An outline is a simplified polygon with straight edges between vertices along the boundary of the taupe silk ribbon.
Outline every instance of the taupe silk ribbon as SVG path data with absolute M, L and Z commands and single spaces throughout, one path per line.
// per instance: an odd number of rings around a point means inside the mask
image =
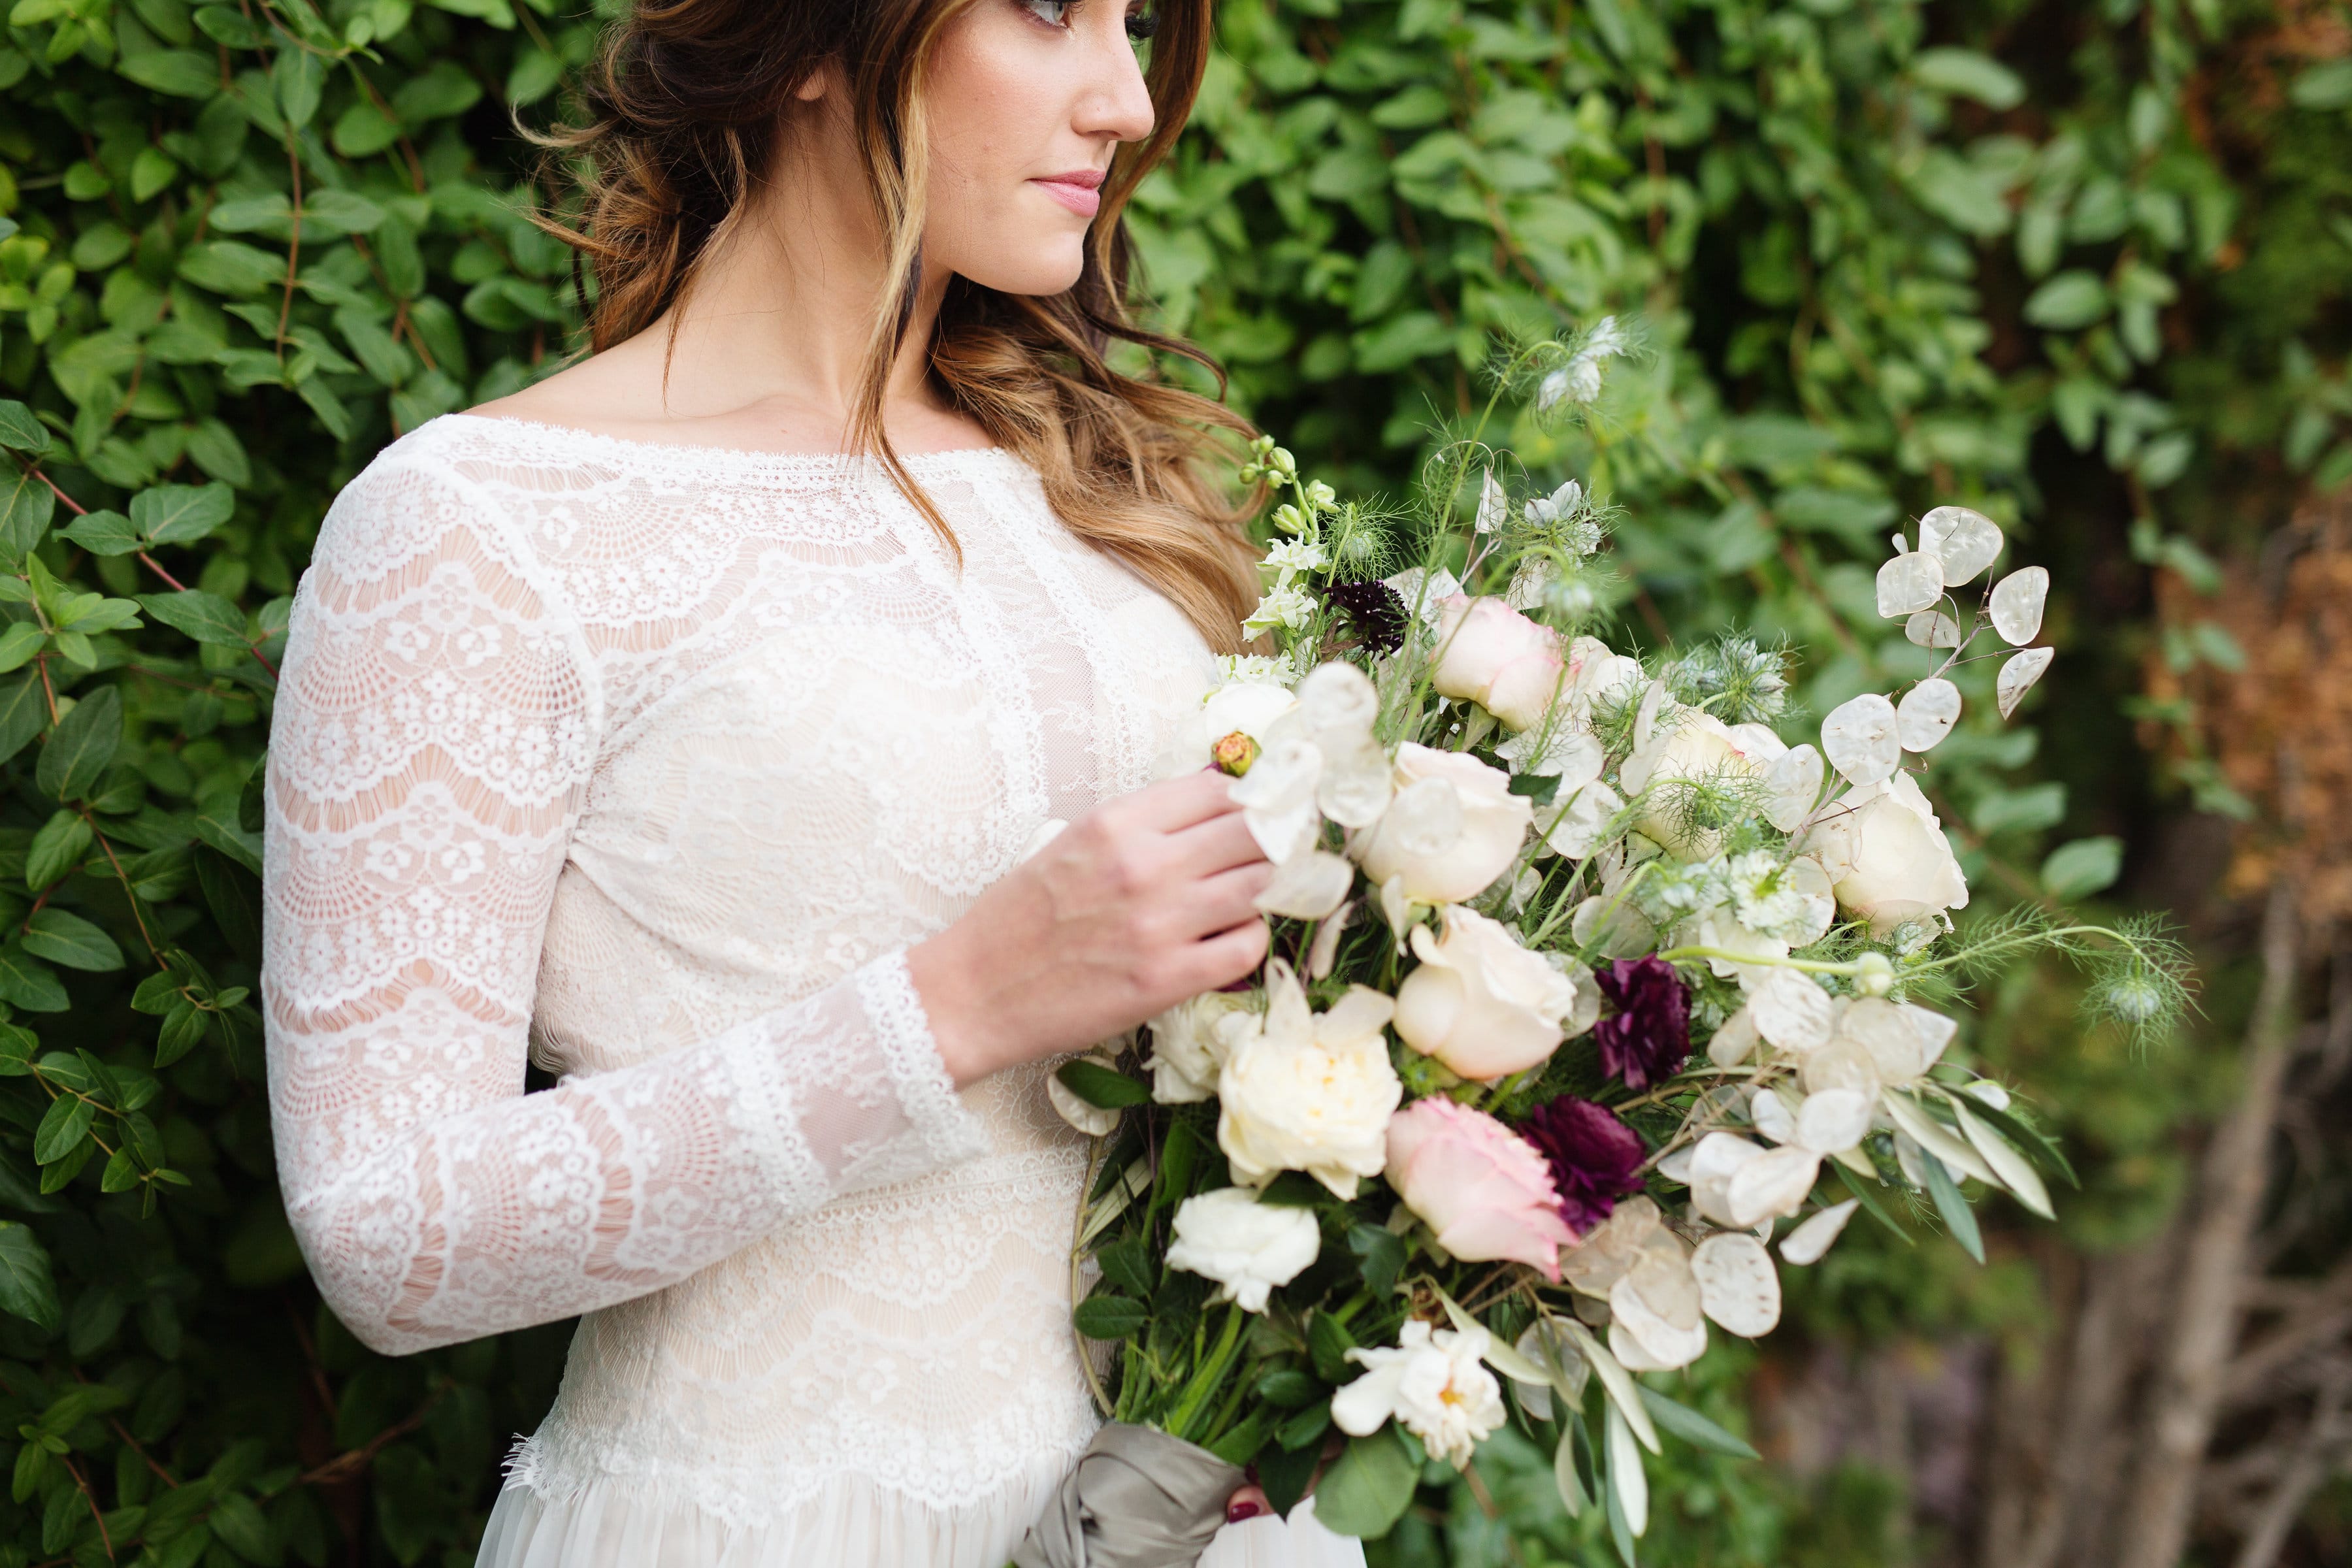
M 1014 1568 L 1192 1568 L 1223 1521 L 1229 1498 L 1246 1482 L 1245 1472 L 1190 1443 L 1154 1429 L 1114 1423 L 1100 1429 L 1013 1556 Z

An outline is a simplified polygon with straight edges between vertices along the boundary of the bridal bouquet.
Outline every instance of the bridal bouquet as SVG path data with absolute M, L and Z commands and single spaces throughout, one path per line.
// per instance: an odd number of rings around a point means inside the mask
M 1105 1412 L 1250 1468 L 1285 1511 L 1315 1482 L 1318 1517 L 1334 1531 L 1373 1537 L 1400 1517 L 1426 1460 L 1462 1466 L 1507 1422 L 1556 1447 L 1558 1489 L 1571 1513 L 1599 1507 L 1628 1563 L 1650 1510 L 1643 1459 L 1669 1437 L 1746 1456 L 1744 1443 L 1637 1376 L 1688 1366 L 1717 1334 L 1763 1336 L 1780 1317 L 1780 1268 L 1815 1264 L 1855 1216 L 1916 1204 L 1980 1257 L 1968 1184 L 2003 1191 L 2044 1217 L 2063 1158 L 1999 1085 L 1944 1058 L 1957 1026 L 1937 1003 L 2032 945 L 2057 945 L 2090 965 L 2099 1005 L 2134 1023 L 2153 1023 L 2179 1000 L 2179 956 L 2158 935 L 2015 915 L 1954 933 L 1970 891 L 1917 773 L 1960 719 L 1974 661 L 1998 657 L 1992 703 L 2006 719 L 2053 658 L 2037 637 L 2049 576 L 2038 566 L 2002 574 L 1971 606 L 1958 596 L 1993 571 L 2005 542 L 1990 520 L 1959 506 L 1928 511 L 1877 573 L 1878 609 L 1941 658 L 1927 679 L 1840 703 L 1793 744 L 1787 658 L 1747 637 L 1644 659 L 1583 633 L 1607 600 L 1603 510 L 1575 482 L 1524 492 L 1510 458 L 1471 437 L 1432 462 L 1418 517 L 1340 500 L 1263 438 L 1242 476 L 1275 489 L 1263 601 L 1244 629 L 1272 652 L 1228 659 L 1199 733 L 1276 871 L 1260 903 L 1274 931 L 1261 984 L 1197 997 L 1058 1072 L 1056 1105 L 1102 1141 L 1078 1231 L 1078 1333 L 1099 1343 Z M 1539 406 L 1576 401 L 1616 342 L 1611 323 L 1576 345 L 1539 344 L 1512 364 Z

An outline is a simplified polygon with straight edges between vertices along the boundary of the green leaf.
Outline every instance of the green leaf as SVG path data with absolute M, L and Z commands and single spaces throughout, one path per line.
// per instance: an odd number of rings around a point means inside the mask
M 0 1000 L 24 1011 L 60 1013 L 67 1011 L 71 1004 L 55 973 L 26 952 L 20 938 L 11 938 L 0 950 Z
M 124 967 L 124 958 L 118 945 L 100 928 L 84 918 L 54 907 L 46 907 L 31 915 L 22 940 L 27 952 L 66 967 L 90 972 L 110 972 Z
M 232 603 L 219 595 L 201 590 L 187 590 L 177 593 L 141 595 L 138 602 L 154 618 L 205 644 L 246 648 L 246 616 Z
M 1080 1303 L 1072 1315 L 1076 1331 L 1091 1340 L 1116 1341 L 1128 1339 L 1140 1330 L 1149 1320 L 1149 1310 L 1143 1302 L 1127 1297 L 1097 1293 Z
M 1361 1270 L 1366 1287 L 1375 1297 L 1383 1297 L 1392 1291 L 1408 1258 L 1402 1238 L 1384 1226 L 1360 1223 L 1349 1229 L 1348 1241 L 1350 1251 L 1361 1259 Z
M 0 399 L 0 447 L 36 456 L 47 453 L 52 439 L 47 429 L 25 404 L 12 399 Z
M 121 744 L 123 721 L 118 689 L 108 684 L 81 699 L 58 723 L 40 754 L 37 773 L 37 785 L 45 794 L 61 801 L 79 799 L 92 794 Z
M 1645 1384 L 1637 1385 L 1641 1398 L 1659 1428 L 1671 1433 L 1699 1447 L 1741 1459 L 1757 1460 L 1762 1457 L 1751 1446 L 1699 1413 L 1672 1400 Z
M 1104 1110 L 1118 1110 L 1148 1103 L 1150 1098 L 1148 1085 L 1095 1063 L 1081 1059 L 1064 1063 L 1055 1075 L 1065 1087 L 1090 1106 Z
M 1345 1324 L 1330 1311 L 1318 1310 L 1309 1319 L 1307 1333 L 1308 1349 L 1317 1373 L 1326 1382 L 1335 1385 L 1349 1381 L 1357 1373 L 1356 1365 L 1346 1359 L 1346 1352 L 1358 1347 L 1358 1342 Z
M 7 500 L 5 520 L 0 520 L 0 559 L 18 563 L 48 535 L 57 499 L 47 484 L 28 471 L 17 474 Z
M 1969 97 L 1996 110 L 2007 110 L 2021 101 L 2025 91 L 2023 80 L 2006 67 L 1985 55 L 1957 47 L 1933 47 L 1922 51 L 1911 60 L 1911 78 L 1921 86 L 1941 94 Z
M 257 876 L 261 869 L 261 835 L 244 829 L 235 819 L 234 815 L 225 815 L 216 810 L 205 812 L 194 819 L 194 832 L 203 841 Z
M 18 669 L 30 660 L 48 638 L 37 624 L 30 622 L 9 623 L 5 632 L 0 632 L 0 674 Z
M 2339 58 L 2314 66 L 2299 74 L 2290 89 L 2289 99 L 2299 108 L 2322 110 L 2352 107 L 2352 58 Z
M 204 538 L 230 519 L 234 510 L 234 493 L 227 484 L 216 482 L 200 486 L 163 485 L 142 492 L 131 500 L 130 516 L 138 531 L 154 544 L 190 542 Z
M 28 890 L 41 892 L 79 866 L 90 848 L 95 836 L 89 821 L 79 811 L 61 809 L 54 813 L 34 837 L 26 851 L 25 879 Z
M 326 64 L 324 58 L 308 49 L 293 47 L 279 49 L 271 68 L 271 80 L 276 101 L 288 124 L 298 129 L 304 127 L 317 111 L 324 82 Z
M 2051 331 L 2071 331 L 2086 327 L 2106 316 L 2111 304 L 2105 284 L 2094 273 L 2077 268 L 2060 272 L 2037 288 L 2022 307 L 2026 321 Z
M 1304 1408 L 1324 1396 L 1325 1385 L 1304 1371 L 1294 1368 L 1277 1368 L 1262 1374 L 1254 1388 L 1260 1399 L 1281 1408 L 1292 1410 Z
M 1986 1262 L 1982 1241 L 1976 1216 L 1944 1163 L 1931 1152 L 1923 1150 L 1917 1161 L 1937 1209 L 1955 1239 L 1970 1257 L 1980 1265 Z
M 2102 836 L 2071 841 L 2053 851 L 2042 864 L 2041 878 L 2044 890 L 2053 898 L 2070 902 L 2103 891 L 2116 881 L 2121 870 L 2123 845 L 2118 837 Z
M 1421 1466 L 1402 1433 L 1391 1424 L 1369 1436 L 1353 1437 L 1317 1489 L 1315 1514 L 1318 1522 L 1338 1534 L 1369 1540 L 1383 1538 L 1412 1504 Z
M 95 510 L 83 515 L 58 531 L 58 536 L 96 555 L 110 557 L 130 553 L 142 547 L 138 531 L 128 517 L 112 510 Z
M 1143 1237 L 1130 1237 L 1100 1250 L 1096 1256 L 1105 1279 L 1112 1285 L 1139 1297 L 1149 1297 L 1155 1286 L 1154 1270 Z
M 80 1147 L 94 1121 L 97 1110 L 92 1101 L 74 1093 L 63 1093 L 51 1101 L 35 1133 L 33 1147 L 35 1161 L 44 1166 L 63 1159 Z
M 0 681 L 0 762 L 13 757 L 44 728 L 47 710 L 43 685 L 37 671 L 27 671 L 11 682 Z
M 481 84 L 455 62 L 446 59 L 437 60 L 425 71 L 403 83 L 394 94 L 392 104 L 394 112 L 404 123 L 419 124 L 430 120 L 457 115 L 471 108 L 484 95 Z
M 215 58 L 191 50 L 158 50 L 123 58 L 118 68 L 121 75 L 142 87 L 172 96 L 196 99 L 209 99 L 220 87 L 220 68 Z
M 55 1288 L 48 1255 L 29 1227 L 16 1221 L 0 1221 L 0 1309 L 27 1320 L 53 1332 L 62 1324 L 62 1309 Z

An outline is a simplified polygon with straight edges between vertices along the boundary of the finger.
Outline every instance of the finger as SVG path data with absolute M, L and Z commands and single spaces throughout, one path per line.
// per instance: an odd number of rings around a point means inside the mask
M 1178 912 L 1179 931 L 1187 938 L 1198 939 L 1222 932 L 1261 917 L 1254 900 L 1269 884 L 1276 871 L 1270 863 L 1261 861 L 1231 868 L 1197 881 L 1185 889 L 1174 909 Z
M 1263 1489 L 1255 1485 L 1247 1485 L 1234 1492 L 1229 1500 L 1225 1515 L 1227 1523 L 1236 1523 L 1254 1518 L 1268 1515 L 1272 1512 L 1270 1500 Z
M 1236 811 L 1213 817 L 1168 836 L 1167 847 L 1171 855 L 1173 868 L 1181 876 L 1203 879 L 1235 867 L 1265 861 L 1266 857 L 1242 813 Z
M 1139 826 L 1163 833 L 1174 833 L 1206 820 L 1237 811 L 1229 793 L 1233 780 L 1221 773 L 1207 770 L 1151 784 L 1118 803 Z
M 1245 922 L 1193 943 L 1192 954 L 1192 973 L 1183 994 L 1188 996 L 1223 986 L 1254 973 L 1265 957 L 1269 941 L 1268 928 L 1264 921 L 1254 916 Z

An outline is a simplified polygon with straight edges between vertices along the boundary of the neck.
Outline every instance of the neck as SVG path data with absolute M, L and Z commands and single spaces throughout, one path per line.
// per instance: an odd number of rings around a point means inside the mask
M 810 114 L 782 138 L 765 181 L 705 258 L 688 292 L 644 335 L 666 351 L 661 403 L 672 416 L 692 419 L 756 412 L 846 443 L 862 395 L 875 323 L 893 295 L 886 239 L 862 181 L 847 126 L 830 114 Z M 908 416 L 936 415 L 943 405 L 929 376 L 927 349 L 948 280 L 946 273 L 927 266 L 918 286 L 913 313 L 886 383 L 882 422 L 886 429 Z

